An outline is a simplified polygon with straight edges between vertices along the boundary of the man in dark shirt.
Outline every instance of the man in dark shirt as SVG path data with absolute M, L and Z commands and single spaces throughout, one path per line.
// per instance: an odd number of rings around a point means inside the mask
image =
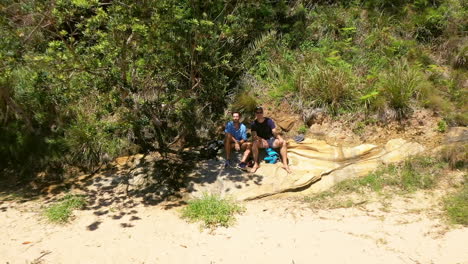
M 283 165 L 282 166 L 288 173 L 292 173 L 288 165 L 287 152 L 287 145 L 285 140 L 278 134 L 276 130 L 276 126 L 273 120 L 263 115 L 263 107 L 257 107 L 255 111 L 256 119 L 252 122 L 251 127 L 253 138 L 252 153 L 253 151 L 254 163 L 251 172 L 255 172 L 259 167 L 259 148 L 280 148 L 280 152 Z

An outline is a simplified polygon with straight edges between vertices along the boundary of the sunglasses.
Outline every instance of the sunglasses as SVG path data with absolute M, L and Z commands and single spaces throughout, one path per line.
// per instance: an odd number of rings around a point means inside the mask
M 263 112 L 254 112 L 257 114 L 263 114 Z

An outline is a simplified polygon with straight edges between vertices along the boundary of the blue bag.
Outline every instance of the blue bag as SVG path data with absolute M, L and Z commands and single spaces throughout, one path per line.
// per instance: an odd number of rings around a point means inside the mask
M 267 162 L 271 164 L 275 164 L 278 160 L 279 159 L 279 155 L 275 150 L 271 148 L 267 148 L 266 151 L 267 156 L 263 159 Z

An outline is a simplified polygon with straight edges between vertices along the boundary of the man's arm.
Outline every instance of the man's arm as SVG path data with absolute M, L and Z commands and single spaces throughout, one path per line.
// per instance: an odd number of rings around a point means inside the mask
M 240 143 L 241 144 L 247 141 L 247 127 L 246 129 L 245 125 L 242 124 L 241 131 L 241 140 L 239 141 Z
M 273 136 L 276 138 L 280 137 L 279 132 L 275 127 L 274 129 L 272 129 Z
M 280 132 L 276 127 L 276 126 L 275 122 L 271 119 L 269 119 L 269 123 L 268 124 L 272 130 L 272 133 L 275 138 L 281 137 L 280 136 Z
M 253 121 L 251 124 L 251 131 L 252 141 L 257 141 L 258 139 L 257 133 L 256 129 L 255 124 Z

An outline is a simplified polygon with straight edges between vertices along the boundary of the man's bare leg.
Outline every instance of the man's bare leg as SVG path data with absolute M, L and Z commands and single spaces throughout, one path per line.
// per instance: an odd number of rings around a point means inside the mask
M 254 164 L 251 170 L 250 171 L 251 173 L 255 173 L 259 167 L 258 159 L 259 157 L 259 142 L 255 140 L 252 146 L 252 150 L 254 162 Z
M 260 139 L 254 142 L 252 147 L 252 151 L 254 159 L 254 164 L 251 170 L 252 173 L 256 172 L 256 171 L 259 167 L 259 149 L 262 148 L 268 148 L 268 142 L 264 139 L 260 138 Z
M 283 165 L 282 167 L 289 173 L 292 173 L 288 165 L 287 152 L 287 145 L 285 141 L 283 141 L 282 144 L 280 151 L 282 159 Z
M 243 156 L 241 160 L 241 162 L 246 162 L 248 158 L 249 154 L 250 155 L 252 147 L 252 144 L 249 142 L 245 142 L 241 147 L 244 152 Z
M 232 136 L 229 134 L 228 133 L 225 137 L 224 144 L 225 146 L 226 160 L 230 160 L 230 157 L 232 145 L 232 140 L 233 142 Z
M 282 164 L 282 168 L 286 170 L 288 173 L 292 173 L 288 165 L 287 152 L 287 147 L 286 140 L 285 142 L 282 138 L 278 138 L 278 139 L 274 141 L 273 146 L 275 148 L 280 148 L 280 152 L 282 160 L 283 166 Z

